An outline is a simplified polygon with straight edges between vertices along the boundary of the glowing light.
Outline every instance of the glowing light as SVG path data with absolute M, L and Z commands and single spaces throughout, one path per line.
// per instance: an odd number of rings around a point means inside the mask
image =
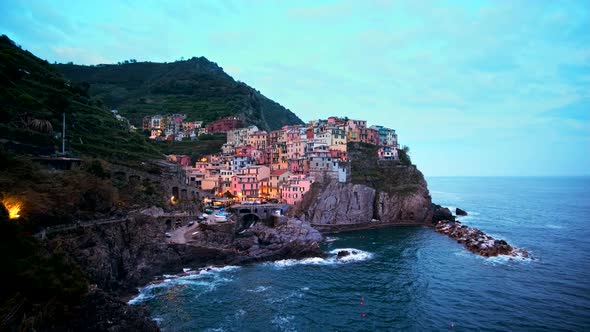
M 177 198 L 175 196 L 171 196 L 170 201 L 172 205 L 176 205 L 178 202 Z
M 9 219 L 16 219 L 20 217 L 19 213 L 22 209 L 22 203 L 19 201 L 13 198 L 3 198 L 2 203 L 8 211 L 9 215 Z

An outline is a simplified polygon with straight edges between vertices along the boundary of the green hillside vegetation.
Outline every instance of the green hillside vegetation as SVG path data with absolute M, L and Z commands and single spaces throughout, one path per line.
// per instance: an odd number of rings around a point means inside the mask
M 88 85 L 69 82 L 45 61 L 22 49 L 3 34 L 0 39 L 0 139 L 3 144 L 20 153 L 39 155 L 51 155 L 61 149 L 62 114 L 66 114 L 66 150 L 77 156 L 88 156 L 99 157 L 118 162 L 130 163 L 149 158 L 159 158 L 162 154 L 143 137 L 138 134 L 130 133 L 126 124 L 114 118 L 112 114 L 104 108 L 101 101 L 88 95 Z
M 187 121 L 204 121 L 205 124 L 227 116 L 238 116 L 248 125 L 253 124 L 264 130 L 274 130 L 286 125 L 303 123 L 297 116 L 277 103 L 263 96 L 260 92 L 241 82 L 236 81 L 219 66 L 203 57 L 194 57 L 188 60 L 165 63 L 127 61 L 121 64 L 86 66 L 70 64 L 58 64 L 53 66 L 73 82 L 89 87 L 89 93 L 103 101 L 108 107 L 116 109 L 136 126 L 141 126 L 141 121 L 144 116 L 159 114 L 163 115 L 178 113 L 187 114 Z
M 410 194 L 421 187 L 426 187 L 422 174 L 411 165 L 411 161 L 408 154 L 409 148 L 400 149 L 400 161 L 380 161 L 377 154 L 378 146 L 357 142 L 347 144 L 349 156 L 351 160 L 351 182 L 357 184 L 363 184 L 384 192 L 399 194 Z
M 225 134 L 215 134 L 211 135 L 207 134 L 205 135 L 201 135 L 198 140 L 194 141 L 181 141 L 183 142 L 167 141 L 155 142 L 156 147 L 164 153 L 167 154 L 186 155 L 190 156 L 193 161 L 195 161 L 205 156 L 213 154 L 219 153 L 223 144 L 227 141 Z

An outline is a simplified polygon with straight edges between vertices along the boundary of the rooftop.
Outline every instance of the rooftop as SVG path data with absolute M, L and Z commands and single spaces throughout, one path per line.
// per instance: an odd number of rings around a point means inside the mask
M 281 169 L 273 171 L 270 175 L 273 176 L 280 176 L 284 174 L 289 171 L 286 169 Z

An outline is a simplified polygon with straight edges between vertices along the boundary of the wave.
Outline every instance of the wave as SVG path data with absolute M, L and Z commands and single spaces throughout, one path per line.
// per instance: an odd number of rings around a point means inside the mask
M 296 331 L 292 325 L 293 325 L 293 321 L 296 317 L 292 315 L 278 315 L 272 318 L 271 322 L 272 324 L 279 328 L 280 331 Z
M 564 227 L 563 225 L 551 224 L 545 224 L 544 227 L 550 229 L 563 229 Z
M 483 257 L 481 257 L 485 259 L 484 262 L 488 264 L 495 265 L 502 265 L 518 263 L 529 263 L 533 261 L 532 255 L 528 257 L 524 257 L 518 254 L 514 255 L 516 256 L 506 255 L 500 255 L 492 257 L 487 258 Z
M 340 239 L 336 237 L 332 237 L 328 236 L 324 239 L 324 242 L 333 242 L 338 240 Z
M 231 282 L 233 279 L 224 276 L 225 272 L 229 272 L 234 271 L 240 268 L 239 266 L 230 266 L 220 267 L 210 266 L 200 270 L 190 271 L 182 273 L 178 275 L 163 275 L 164 279 L 155 281 L 139 289 L 139 294 L 128 302 L 128 304 L 132 305 L 141 303 L 156 297 L 157 293 L 162 289 L 167 288 L 182 286 L 196 287 L 201 289 L 205 292 L 209 292 L 215 289 L 221 284 Z
M 478 255 L 466 250 L 462 250 L 454 252 L 455 255 L 468 257 L 480 260 L 485 264 L 494 265 L 503 265 L 524 263 L 528 264 L 535 260 L 534 256 L 530 252 L 528 257 L 524 257 L 517 253 L 516 251 L 515 256 L 511 255 L 501 255 L 490 257 L 486 257 Z
M 364 261 L 372 258 L 373 254 L 369 252 L 352 248 L 340 248 L 329 251 L 330 256 L 326 258 L 316 257 L 301 259 L 287 259 L 264 263 L 264 264 L 279 268 L 289 267 L 299 265 L 329 265 L 340 264 Z M 338 258 L 338 254 L 345 251 L 348 252 L 348 255 Z
M 259 293 L 264 292 L 270 289 L 272 287 L 268 286 L 259 286 L 255 288 L 247 290 L 249 292 L 255 293 Z

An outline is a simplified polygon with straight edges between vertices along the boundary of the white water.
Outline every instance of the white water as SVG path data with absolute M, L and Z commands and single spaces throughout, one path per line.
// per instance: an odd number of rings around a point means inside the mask
M 288 259 L 265 263 L 264 264 L 272 266 L 276 268 L 282 268 L 299 265 L 330 265 L 357 262 L 368 260 L 372 258 L 373 254 L 369 252 L 352 248 L 338 248 L 329 252 L 330 256 L 326 258 L 315 257 L 302 259 L 298 260 L 294 259 Z M 342 251 L 347 251 L 351 254 L 337 259 L 337 254 Z

